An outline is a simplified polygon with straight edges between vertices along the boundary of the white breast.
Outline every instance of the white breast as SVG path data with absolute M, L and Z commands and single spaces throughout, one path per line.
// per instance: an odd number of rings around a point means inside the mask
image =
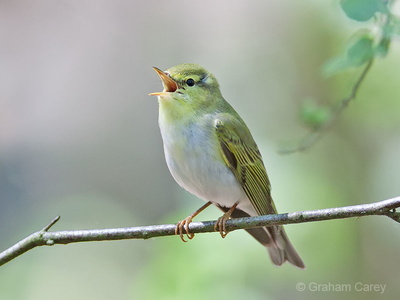
M 175 180 L 186 190 L 204 200 L 227 207 L 231 207 L 234 203 L 245 199 L 249 202 L 242 188 L 237 181 L 233 174 L 220 158 L 219 147 L 213 137 L 214 132 L 213 121 L 209 120 L 207 128 L 199 128 L 197 124 L 192 124 L 183 128 L 164 124 L 160 127 L 164 145 L 166 161 L 170 171 Z

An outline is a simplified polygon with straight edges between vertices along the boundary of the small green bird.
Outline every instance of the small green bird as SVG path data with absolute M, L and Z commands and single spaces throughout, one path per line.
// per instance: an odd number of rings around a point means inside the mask
M 225 225 L 227 219 L 272 214 L 277 214 L 270 192 L 270 183 L 258 148 L 248 128 L 239 115 L 222 96 L 216 78 L 201 66 L 194 64 L 181 64 L 164 71 L 154 68 L 162 80 L 164 91 L 150 94 L 158 96 L 159 108 L 159 124 L 164 146 L 166 162 L 172 175 L 179 185 L 191 193 L 208 202 L 199 209 L 177 224 L 176 231 L 184 242 L 184 230 L 189 240 L 195 236 L 189 232 L 188 226 L 192 219 L 212 203 L 225 212 L 223 216 L 219 218 L 215 229 L 220 231 L 221 236 L 225 237 L 227 233 Z M 247 230 L 253 237 L 268 249 L 272 262 L 279 267 L 286 261 L 299 268 L 304 269 L 305 265 L 289 240 L 282 226 L 270 226 Z

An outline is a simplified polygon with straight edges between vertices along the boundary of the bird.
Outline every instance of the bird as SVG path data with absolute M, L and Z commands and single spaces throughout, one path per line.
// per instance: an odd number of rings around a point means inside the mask
M 159 111 L 158 121 L 162 138 L 166 163 L 172 176 L 181 187 L 207 203 L 177 224 L 175 233 L 180 235 L 181 239 L 185 241 L 184 234 L 191 240 L 195 235 L 189 232 L 189 225 L 195 216 L 211 205 L 215 205 L 225 213 L 216 222 L 215 229 L 224 237 L 228 234 L 225 226 L 227 219 L 273 214 L 277 213 L 271 194 L 271 186 L 261 154 L 246 124 L 233 107 L 223 98 L 218 81 L 214 76 L 200 65 L 189 63 L 174 66 L 164 71 L 153 66 L 163 83 L 163 91 L 148 94 L 158 97 Z M 248 229 L 245 230 L 267 249 L 273 264 L 279 266 L 287 262 L 300 269 L 305 269 L 304 262 L 294 248 L 282 226 L 275 225 Z

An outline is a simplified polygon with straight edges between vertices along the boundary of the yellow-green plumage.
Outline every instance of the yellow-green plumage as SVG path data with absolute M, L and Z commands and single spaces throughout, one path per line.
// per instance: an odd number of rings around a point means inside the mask
M 271 214 L 275 214 L 276 210 L 270 194 L 270 183 L 258 148 L 249 130 L 244 122 L 234 109 L 225 101 L 220 92 L 218 83 L 214 76 L 200 66 L 193 64 L 183 64 L 171 68 L 164 72 L 156 69 L 163 81 L 164 91 L 159 93 L 152 93 L 159 97 L 159 123 L 164 145 L 164 150 L 167 164 L 175 180 L 185 189 L 203 199 L 211 202 L 226 212 L 231 207 L 238 204 L 232 214 L 232 218 Z M 272 226 L 246 230 L 268 249 L 272 260 L 275 265 L 280 265 L 287 261 L 300 268 L 304 268 L 304 264 L 290 242 L 282 226 Z

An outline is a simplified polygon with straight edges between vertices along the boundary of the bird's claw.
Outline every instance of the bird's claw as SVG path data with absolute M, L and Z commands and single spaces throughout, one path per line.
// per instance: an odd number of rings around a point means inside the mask
M 229 232 L 226 228 L 226 223 L 228 219 L 230 219 L 231 216 L 233 212 L 236 208 L 238 204 L 239 203 L 235 203 L 232 207 L 227 210 L 224 215 L 219 218 L 218 219 L 214 226 L 214 230 L 219 232 L 222 238 L 225 238 Z
M 222 238 L 225 238 L 229 232 L 226 229 L 226 222 L 229 218 L 230 217 L 225 215 L 227 214 L 224 214 L 221 218 L 220 216 L 214 226 L 214 230 L 219 232 Z
M 189 240 L 194 238 L 194 234 L 189 232 L 189 225 L 192 221 L 194 219 L 190 216 L 177 223 L 175 230 L 175 234 L 180 236 L 180 237 L 183 242 L 187 242 L 187 241 L 184 236 L 185 233 L 186 235 Z

